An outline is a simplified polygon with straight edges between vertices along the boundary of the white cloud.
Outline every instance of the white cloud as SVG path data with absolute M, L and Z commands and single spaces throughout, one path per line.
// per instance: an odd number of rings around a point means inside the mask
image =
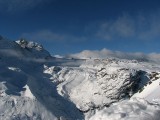
M 39 31 L 31 33 L 24 33 L 23 32 L 22 37 L 32 40 L 45 41 L 49 41 L 47 42 L 51 41 L 64 42 L 77 42 L 84 41 L 88 38 L 82 36 L 78 37 L 70 34 L 61 34 L 53 32 L 49 30 L 42 30 L 40 31 Z
M 122 39 L 131 40 L 135 39 L 136 40 L 152 40 L 158 38 L 156 37 L 160 37 L 160 11 L 153 13 L 148 13 L 148 15 L 141 14 L 132 16 L 125 14 L 122 15 L 114 19 L 105 21 L 105 22 L 100 23 L 98 28 L 97 29 L 96 36 L 105 40 L 112 40 L 116 39 L 116 40 L 121 38 Z
M 151 40 L 155 38 L 160 37 L 160 15 L 159 13 L 155 13 L 155 14 L 147 16 L 148 17 L 145 17 L 143 21 L 139 21 L 139 27 L 141 27 L 140 31 L 138 28 L 137 33 L 137 37 L 138 35 L 139 39 L 144 40 Z
M 19 12 L 31 9 L 37 6 L 50 1 L 51 0 L 0 0 L 0 11 L 3 12 L 7 12 L 12 13 Z
M 134 21 L 130 18 L 128 16 L 124 15 L 125 16 L 118 17 L 116 20 L 112 21 L 107 21 L 101 24 L 99 30 L 98 28 L 97 36 L 101 37 L 108 40 L 111 40 L 116 37 L 125 37 L 123 38 L 131 37 L 135 34 Z
M 107 58 L 115 58 L 124 59 L 135 60 L 146 61 L 150 61 L 158 63 L 160 63 L 160 54 L 156 53 L 145 54 L 143 53 L 138 52 L 136 53 L 129 53 L 118 51 L 113 51 L 103 48 L 105 49 L 100 50 L 96 50 L 90 51 L 92 50 L 85 50 L 79 53 L 73 54 L 68 55 L 68 57 L 79 58 L 84 58 L 82 59 L 91 58 L 102 58 L 100 59 Z

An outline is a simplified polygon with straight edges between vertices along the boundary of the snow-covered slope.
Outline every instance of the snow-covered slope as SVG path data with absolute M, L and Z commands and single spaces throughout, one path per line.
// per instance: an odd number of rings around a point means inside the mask
M 92 116 L 89 120 L 159 120 L 160 118 L 160 106 L 156 104 L 151 104 L 146 101 L 143 99 L 137 98 L 139 99 L 133 98 L 135 99 L 121 101 L 121 102 L 114 104 L 110 107 L 109 108 L 105 108 L 101 110 L 96 112 L 96 114 Z
M 159 86 L 160 80 L 160 66 L 156 64 L 147 62 L 140 62 L 136 60 L 128 60 L 115 58 L 99 59 L 81 59 L 53 58 L 42 46 L 37 43 L 20 40 L 15 42 L 7 40 L 0 36 L 0 119 L 7 120 L 79 120 L 130 120 L 134 119 L 141 120 L 159 120 L 160 106 Z
M 28 52 L 26 56 L 20 53 L 27 52 L 26 48 L 21 48 L 17 43 L 10 41 L 4 40 L 0 40 L 0 50 L 2 50 L 0 53 L 0 119 L 7 120 L 56 120 L 61 118 L 61 119 L 65 118 L 73 120 L 77 119 L 81 119 L 83 118 L 83 114 L 79 111 L 73 103 L 59 95 L 57 92 L 55 84 L 51 82 L 45 74 L 43 74 L 43 62 L 45 62 L 37 61 L 33 58 L 34 60 L 31 59 L 33 55 L 33 53 L 32 52 Z M 11 54 L 10 55 L 10 51 L 17 53 L 15 54 Z M 9 54 L 7 54 L 2 51 L 7 51 Z M 26 60 L 29 55 L 30 59 Z M 42 56 L 42 58 L 38 57 L 41 59 L 45 59 Z M 40 52 L 37 54 L 41 54 Z
M 148 120 L 155 116 L 155 120 L 158 120 L 159 116 L 158 112 L 160 109 L 159 105 L 154 105 L 147 103 L 144 104 L 145 100 L 153 103 L 153 101 L 149 101 L 148 97 L 144 97 L 140 94 L 144 94 L 151 97 L 149 98 L 156 101 L 160 100 L 159 93 L 158 95 L 159 90 L 158 85 L 159 87 L 158 80 L 156 81 L 158 77 L 157 73 L 160 69 L 158 65 L 145 62 L 139 62 L 135 60 L 110 59 L 86 59 L 79 67 L 61 66 L 53 66 L 49 67 L 44 65 L 44 73 L 47 73 L 53 76 L 49 77 L 53 82 L 57 84 L 57 89 L 59 94 L 68 99 L 72 101 L 76 105 L 78 109 L 85 113 L 87 119 L 92 119 L 99 120 L 102 118 L 105 120 L 117 120 L 121 119 L 123 120 L 132 119 L 132 117 L 137 119 L 141 119 L 145 120 L 145 113 L 148 114 L 152 109 L 154 114 L 148 115 Z M 109 117 L 107 112 L 111 109 L 113 109 L 112 106 L 113 103 L 116 103 L 116 107 L 120 108 L 120 110 L 122 106 L 123 111 L 126 115 L 123 119 L 123 115 L 121 118 L 121 111 L 118 110 L 113 112 L 113 114 L 109 112 L 110 116 Z M 129 114 L 127 110 L 123 109 L 123 102 L 117 102 L 123 100 L 127 101 L 126 105 L 126 109 L 130 110 Z M 152 87 L 151 91 L 152 95 L 147 91 L 146 86 L 148 86 Z M 138 105 L 149 107 L 143 110 L 143 107 L 139 106 Z M 98 111 L 102 112 L 104 110 L 105 110 L 104 114 L 100 114 Z M 138 106 L 140 107 L 131 109 L 134 106 Z M 137 98 L 133 99 L 136 94 Z M 141 101 L 139 98 L 145 99 Z M 112 117 L 116 115 L 120 117 Z M 139 113 L 135 112 L 139 110 Z M 140 117 L 134 117 L 138 115 Z M 154 97 L 153 95 L 152 91 L 154 93 Z M 111 106 L 111 108 L 107 107 Z M 90 117 L 93 115 L 94 117 Z
M 109 60 L 86 60 L 81 66 L 76 68 L 70 67 L 56 67 L 56 66 L 48 68 L 43 72 L 47 73 L 51 73 L 53 77 L 51 79 L 55 82 L 59 83 L 57 87 L 59 94 L 73 101 L 81 111 L 87 111 L 91 109 L 97 108 L 110 105 L 110 104 L 119 100 L 123 98 L 132 96 L 133 92 L 137 91 L 137 88 L 133 87 L 140 81 L 140 75 L 141 71 L 122 66 L 121 66 L 117 63 L 115 63 L 119 61 Z
M 149 83 L 145 85 L 147 86 L 145 86 L 137 93 L 132 97 L 137 97 L 144 98 L 148 101 L 151 102 L 160 103 L 160 93 L 159 95 L 160 87 L 160 73 L 156 72 L 152 72 L 150 75 L 150 79 L 152 79 L 148 82 Z

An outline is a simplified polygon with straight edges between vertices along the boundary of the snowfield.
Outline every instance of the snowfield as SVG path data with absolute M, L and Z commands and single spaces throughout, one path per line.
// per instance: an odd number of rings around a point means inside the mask
M 0 110 L 0 120 L 73 120 L 138 120 L 160 120 L 160 67 L 156 62 L 143 61 L 138 58 L 138 60 L 129 59 L 124 59 L 117 57 L 100 58 L 92 59 L 89 58 L 85 59 L 78 59 L 61 57 L 56 54 L 53 58 L 40 44 L 23 40 L 19 40 L 15 42 L 0 37 Z M 86 56 L 94 55 L 89 52 Z M 85 54 L 83 54 L 83 58 L 85 58 Z M 77 57 L 79 57 L 79 53 Z
M 115 104 L 114 103 L 111 107 L 107 108 L 102 109 L 104 110 L 97 111 L 95 115 L 94 115 L 88 120 L 159 120 L 160 118 L 160 106 L 156 104 L 151 104 L 146 101 L 143 99 L 132 99 L 130 100 L 125 100 Z

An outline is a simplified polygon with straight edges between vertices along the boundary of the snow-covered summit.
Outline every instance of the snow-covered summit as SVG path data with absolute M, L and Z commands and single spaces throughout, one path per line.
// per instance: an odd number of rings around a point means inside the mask
M 44 58 L 51 57 L 48 51 L 45 50 L 42 45 L 35 42 L 24 40 L 26 39 L 19 39 L 21 40 L 17 40 L 16 43 L 20 45 L 21 47 L 22 48 L 30 52 L 37 58 Z
M 43 50 L 43 46 L 35 42 L 29 42 L 24 39 L 19 39 L 21 40 L 17 40 L 16 43 L 17 43 L 23 48 L 27 48 L 34 49 L 38 51 L 42 51 Z
M 5 38 L 1 37 L 0 44 L 0 51 L 3 55 L 4 56 L 11 56 L 9 57 L 13 56 L 11 57 L 15 56 L 16 57 L 28 59 L 33 58 L 37 58 L 42 59 L 51 57 L 49 52 L 44 49 L 40 44 L 32 42 L 29 42 L 25 40 L 15 41 L 17 42 L 9 40 L 8 40 Z

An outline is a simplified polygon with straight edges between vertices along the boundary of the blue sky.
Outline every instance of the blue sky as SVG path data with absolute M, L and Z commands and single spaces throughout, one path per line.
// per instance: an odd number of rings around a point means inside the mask
M 53 54 L 66 54 L 79 52 L 83 50 L 100 50 L 106 48 L 112 50 L 122 51 L 127 52 L 138 52 L 151 53 L 153 52 L 160 53 L 159 45 L 160 45 L 160 0 L 0 0 L 0 34 L 12 40 L 16 40 L 22 37 L 32 41 L 38 42 L 42 44 L 48 50 Z

